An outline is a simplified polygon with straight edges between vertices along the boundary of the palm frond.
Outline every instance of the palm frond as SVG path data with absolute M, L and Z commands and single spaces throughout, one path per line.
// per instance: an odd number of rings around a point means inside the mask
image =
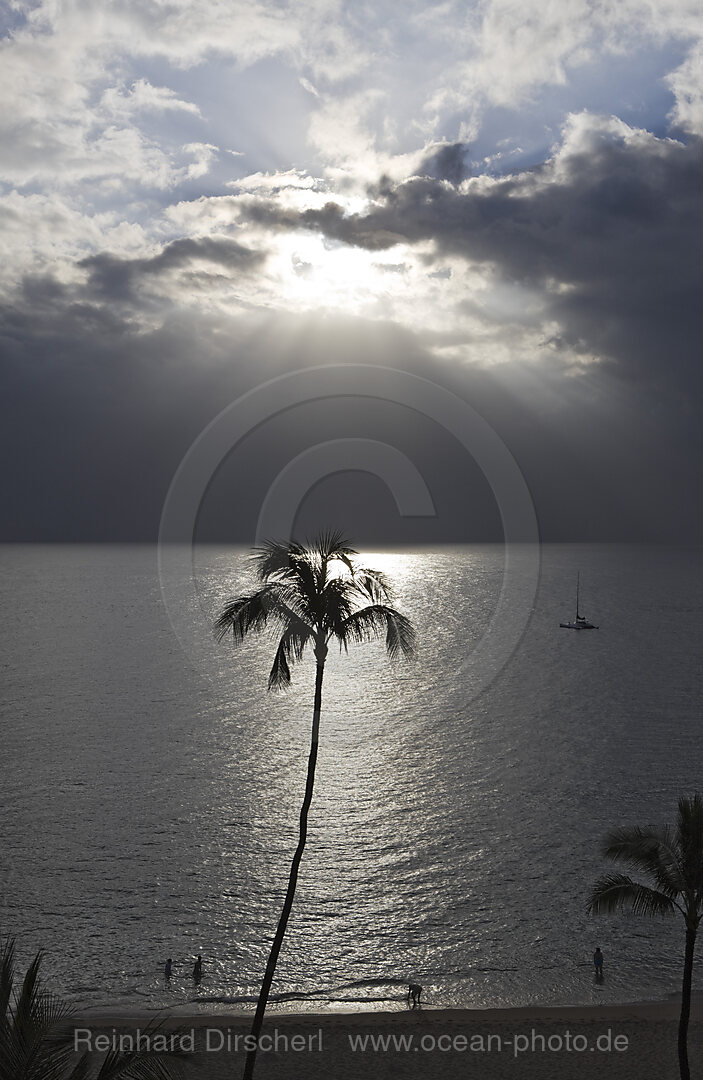
M 35 956 L 26 972 L 19 995 L 16 999 L 13 1010 L 15 1028 L 29 1032 L 30 1028 L 34 1027 L 39 1019 L 38 1014 L 40 1007 L 40 997 L 39 974 L 43 954 L 40 950 Z
M 165 1017 L 161 1015 L 152 1020 L 140 1033 L 141 1045 L 131 1049 L 120 1049 L 118 1045 L 109 1050 L 102 1059 L 97 1075 L 93 1070 L 85 1071 L 91 1057 L 87 1053 L 80 1059 L 75 1068 L 65 1080 L 84 1080 L 89 1075 L 96 1080 L 172 1080 L 183 1075 L 178 1062 L 189 1055 L 179 1044 L 185 1032 L 182 1028 L 170 1029 L 167 1035 L 164 1029 Z M 171 1045 L 167 1048 L 156 1048 L 155 1038 L 163 1035 Z
M 74 1015 L 74 1009 L 55 994 L 39 987 L 34 1001 L 32 1014 L 35 1021 L 41 1028 L 52 1031 L 51 1041 L 57 1045 L 61 1043 L 64 1038 L 70 1039 L 70 1034 L 57 1029 Z
M 311 612 L 315 611 L 320 589 L 320 568 L 313 559 L 307 553 L 303 556 L 295 556 L 294 561 L 294 568 L 288 580 L 298 596 L 298 601 L 302 607 Z
M 65 1076 L 65 1080 L 88 1080 L 91 1072 L 90 1065 L 90 1057 L 86 1051 L 74 1065 L 70 1072 Z
M 234 598 L 227 603 L 218 616 L 214 625 L 215 636 L 218 642 L 231 633 L 235 643 L 241 643 L 249 632 L 259 632 L 263 630 L 271 617 L 280 617 L 280 599 L 274 586 L 268 585 L 254 593 Z
M 72 1027 L 66 1023 L 74 1014 L 74 1010 L 53 994 L 42 989 L 40 978 L 42 952 L 38 953 L 28 968 L 19 991 L 13 999 L 15 945 L 13 939 L 5 939 L 0 956 L 0 993 L 4 1008 L 0 1013 L 0 1079 L 8 1080 L 87 1080 L 91 1073 L 89 1053 L 85 1053 L 76 1061 Z M 98 1074 L 98 1080 L 116 1080 L 120 1077 L 130 1080 L 172 1080 L 175 1075 L 173 1057 L 184 1056 L 177 1050 L 167 1053 L 138 1049 L 126 1054 L 118 1050 L 107 1055 Z M 145 1029 L 145 1034 L 154 1034 L 164 1021 L 158 1020 Z
M 297 620 L 286 629 L 280 640 L 269 676 L 268 685 L 269 689 L 282 689 L 290 684 L 290 660 L 298 661 L 302 658 L 305 648 L 314 633 L 307 624 Z
M 14 980 L 15 960 L 15 942 L 9 938 L 4 938 L 2 945 L 2 951 L 0 955 L 0 1023 L 4 1022 L 7 1017 Z
M 408 618 L 392 608 L 388 607 L 387 629 L 386 636 L 386 649 L 392 660 L 402 655 L 408 658 L 414 654 L 416 645 L 416 637 L 414 629 Z
M 327 634 L 338 635 L 346 619 L 351 615 L 355 605 L 356 588 L 351 578 L 336 577 L 331 579 L 324 585 L 317 602 L 317 618 Z
M 373 603 L 386 603 L 392 601 L 393 597 L 392 588 L 387 578 L 382 572 L 371 569 L 365 568 L 355 571 L 354 576 L 359 591 L 365 600 L 369 600 Z
M 349 642 L 361 642 L 375 640 L 385 632 L 386 638 L 386 649 L 392 660 L 400 655 L 408 657 L 413 655 L 415 647 L 415 632 L 409 620 L 393 608 L 383 604 L 373 604 L 357 610 L 344 620 L 339 632 L 334 634 L 345 648 Z
M 95 1080 L 174 1080 L 174 1076 L 181 1074 L 174 1057 L 181 1056 L 178 1051 L 159 1051 L 137 1050 L 130 1052 L 122 1052 L 118 1050 L 110 1050 L 104 1059 Z
M 41 952 L 37 954 L 27 970 L 20 989 L 13 997 L 15 943 L 8 939 L 4 944 L 2 956 L 2 974 L 0 979 L 5 1007 L 0 1017 L 0 1077 L 41 1076 L 41 1080 L 65 1080 L 66 1071 L 74 1055 L 72 1034 L 65 1027 L 62 1031 L 58 1025 L 72 1015 L 73 1010 L 54 995 L 43 990 L 40 980 Z
M 291 678 L 290 668 L 285 648 L 281 640 L 278 646 L 268 680 L 268 689 L 282 689 L 286 687 L 290 684 Z
M 321 532 L 309 542 L 308 548 L 325 560 L 340 560 L 346 565 L 350 572 L 354 572 L 352 559 L 359 553 L 350 546 L 342 530 L 327 530 Z
M 643 828 L 634 826 L 614 829 L 606 836 L 603 846 L 603 854 L 607 858 L 627 864 L 651 875 L 660 890 L 674 897 L 685 889 L 685 873 L 680 861 L 677 838 L 668 826 Z
M 36 1029 L 33 1041 L 22 1045 L 22 1057 L 24 1072 L 19 1075 L 37 1076 L 44 1080 L 67 1080 L 67 1076 L 72 1077 L 75 1069 L 70 1070 L 75 1056 L 73 1033 L 65 1030 L 57 1033 L 50 1030 Z M 89 1075 L 86 1062 L 82 1075 Z M 79 1070 L 78 1076 L 80 1080 L 81 1074 Z
M 271 540 L 264 541 L 260 547 L 254 550 L 251 557 L 255 567 L 256 574 L 260 581 L 267 583 L 272 577 L 289 574 L 294 568 L 292 561 L 293 557 L 300 557 L 305 555 L 305 550 L 302 545 L 294 541 Z
M 22 1057 L 29 1075 L 33 1075 L 30 1066 L 36 1068 L 43 1080 L 63 1080 L 74 1054 L 74 1042 L 72 1033 L 64 1024 L 73 1014 L 74 1010 L 55 995 L 37 988 L 30 1009 L 22 1014 L 17 1008 L 14 1019 L 14 1030 L 20 1044 Z
M 607 913 L 628 909 L 639 915 L 665 915 L 674 913 L 676 906 L 673 899 L 665 894 L 635 881 L 627 875 L 615 873 L 601 877 L 594 885 L 587 907 L 587 911 L 594 914 Z
M 255 552 L 253 557 L 256 564 L 258 578 L 265 583 L 267 588 L 286 586 L 291 594 L 295 593 L 297 597 L 297 606 L 301 613 L 313 610 L 326 576 L 326 566 L 315 551 L 308 549 L 293 541 L 287 542 L 269 541 Z

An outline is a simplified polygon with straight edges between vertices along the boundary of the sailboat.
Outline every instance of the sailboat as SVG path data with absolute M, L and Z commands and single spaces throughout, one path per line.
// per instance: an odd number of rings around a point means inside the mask
M 576 613 L 575 620 L 571 622 L 561 622 L 559 627 L 578 630 L 593 629 L 598 629 L 598 626 L 588 621 L 579 611 L 579 597 L 580 575 L 577 571 L 576 600 Z

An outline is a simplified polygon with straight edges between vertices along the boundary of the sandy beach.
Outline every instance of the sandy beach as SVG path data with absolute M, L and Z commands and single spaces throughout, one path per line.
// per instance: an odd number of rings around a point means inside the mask
M 510 1077 L 573 1080 L 588 1076 L 618 1077 L 624 1080 L 676 1080 L 678 1074 L 676 1044 L 679 1004 L 675 1001 L 612 1006 L 486 1010 L 444 1010 L 420 1009 L 388 1013 L 300 1014 L 270 1015 L 263 1030 L 272 1048 L 258 1054 L 256 1076 L 273 1080 L 356 1080 L 361 1077 L 392 1078 L 396 1080 L 478 1077 L 494 1080 Z M 201 1015 L 170 1017 L 161 1028 L 162 1037 L 190 1052 L 183 1058 L 182 1073 L 187 1079 L 238 1077 L 244 1058 L 243 1040 L 251 1023 L 250 1016 Z M 84 1046 L 99 1033 L 112 1040 L 143 1032 L 154 1015 L 82 1017 L 75 1025 Z M 703 1003 L 693 1004 L 688 1048 L 692 1073 L 696 1076 L 703 1058 Z

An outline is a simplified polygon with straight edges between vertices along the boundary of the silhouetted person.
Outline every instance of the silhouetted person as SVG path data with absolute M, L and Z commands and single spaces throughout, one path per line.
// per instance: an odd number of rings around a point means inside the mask
M 603 955 L 600 948 L 598 946 L 594 952 L 593 959 L 596 979 L 599 980 L 603 978 Z
M 195 962 L 193 970 L 193 979 L 196 984 L 200 982 L 202 978 L 202 958 L 200 954 L 199 954 Z
M 407 1000 L 409 1004 L 412 1000 L 412 1006 L 413 1008 L 420 1005 L 420 999 L 422 991 L 422 986 L 415 983 L 410 983 L 408 989 Z
M 165 963 L 164 976 L 165 982 L 169 982 L 171 978 L 172 970 L 172 959 L 168 958 Z

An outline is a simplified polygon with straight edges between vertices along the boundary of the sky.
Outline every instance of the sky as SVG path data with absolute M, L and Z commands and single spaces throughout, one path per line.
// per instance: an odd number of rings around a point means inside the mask
M 423 543 L 501 540 L 501 498 L 470 450 L 437 416 L 372 392 L 365 368 L 388 367 L 454 394 L 489 425 L 521 472 L 545 541 L 658 541 L 699 544 L 703 539 L 701 397 L 703 262 L 703 10 L 699 0 L 491 0 L 457 3 L 222 0 L 13 0 L 0 4 L 0 352 L 2 359 L 0 435 L 5 463 L 0 539 L 13 542 L 156 541 L 166 494 L 183 458 L 217 416 L 248 393 L 259 402 L 265 383 L 293 385 L 298 370 L 314 367 L 320 394 L 266 416 L 224 454 L 203 492 L 196 530 L 198 539 L 251 542 L 266 494 L 297 457 L 341 438 L 387 443 L 413 464 L 430 492 L 435 514 L 402 516 L 384 478 L 329 450 L 330 472 L 302 490 L 295 528 L 302 535 L 321 525 L 340 526 L 360 542 Z M 358 393 L 334 396 L 334 368 L 355 364 Z

